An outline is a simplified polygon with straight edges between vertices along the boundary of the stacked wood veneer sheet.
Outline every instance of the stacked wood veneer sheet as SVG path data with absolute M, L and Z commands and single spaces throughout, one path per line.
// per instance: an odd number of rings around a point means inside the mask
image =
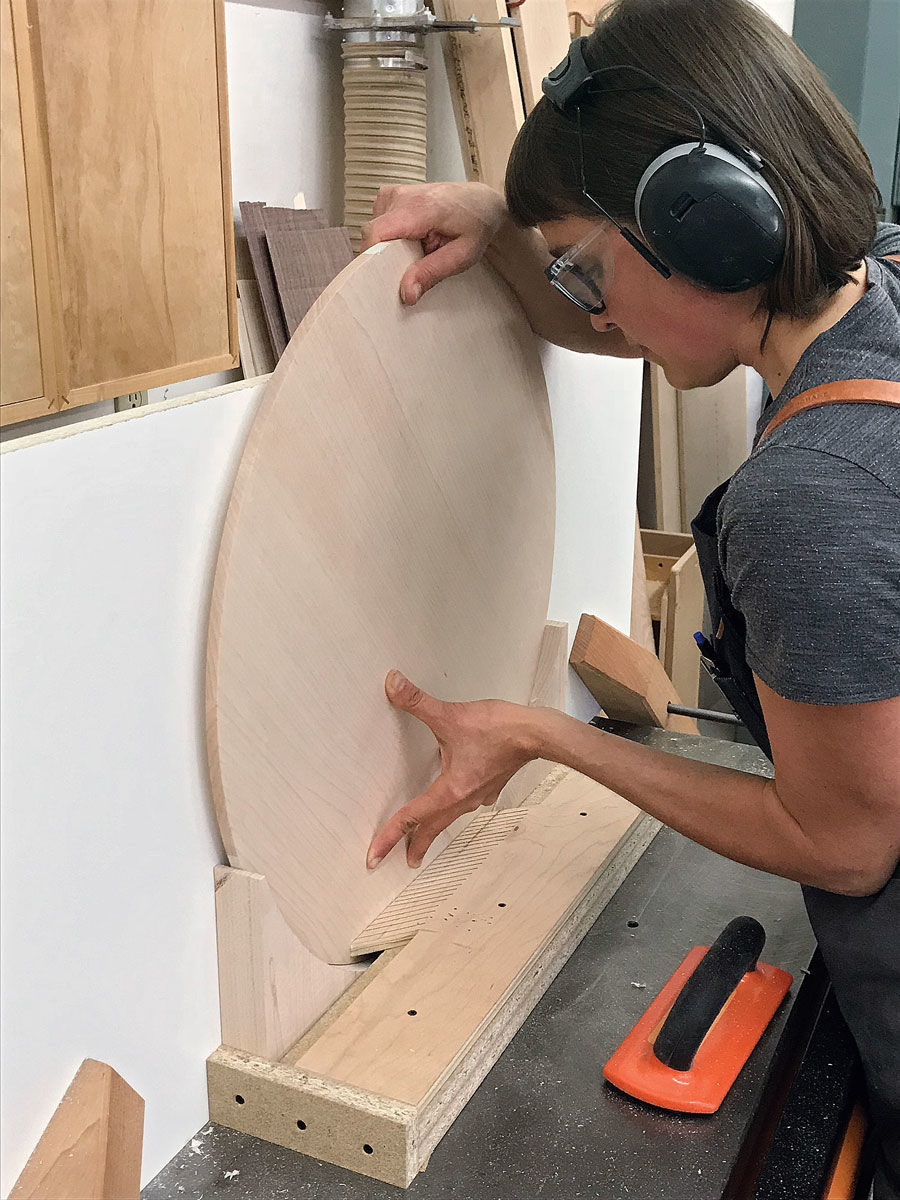
M 260 202 L 240 202 L 240 209 L 254 278 L 239 278 L 238 283 L 244 345 L 242 355 L 245 377 L 271 372 L 297 327 L 314 302 L 327 286 L 353 258 L 349 235 L 344 227 L 329 227 L 323 210 L 270 207 Z

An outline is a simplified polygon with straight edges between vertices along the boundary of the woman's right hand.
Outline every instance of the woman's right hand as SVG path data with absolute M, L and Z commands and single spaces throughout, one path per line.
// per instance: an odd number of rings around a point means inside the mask
M 376 243 L 399 239 L 420 240 L 426 255 L 408 269 L 400 282 L 400 294 L 404 304 L 413 305 L 428 290 L 441 280 L 464 271 L 479 261 L 507 215 L 504 199 L 497 192 L 483 184 L 438 183 L 419 185 L 395 185 L 381 188 L 373 206 L 373 220 L 363 227 L 361 249 L 366 250 Z

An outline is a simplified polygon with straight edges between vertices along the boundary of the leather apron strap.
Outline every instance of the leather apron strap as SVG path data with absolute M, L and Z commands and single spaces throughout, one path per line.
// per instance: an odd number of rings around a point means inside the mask
M 798 412 L 834 403 L 874 403 L 900 407 L 900 382 L 877 379 L 852 379 L 823 384 L 798 394 L 773 416 L 760 437 L 758 445 L 780 425 Z

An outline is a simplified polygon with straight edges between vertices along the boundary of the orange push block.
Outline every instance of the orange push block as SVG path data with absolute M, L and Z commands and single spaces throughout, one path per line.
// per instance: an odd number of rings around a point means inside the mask
M 694 946 L 605 1065 L 603 1075 L 614 1086 L 636 1098 L 662 1108 L 689 1113 L 712 1113 L 716 1111 L 790 988 L 793 976 L 780 968 L 761 963 L 743 976 L 703 1039 L 688 1070 L 679 1071 L 665 1065 L 654 1055 L 653 1044 L 672 1006 L 686 982 L 708 950 L 707 946 Z

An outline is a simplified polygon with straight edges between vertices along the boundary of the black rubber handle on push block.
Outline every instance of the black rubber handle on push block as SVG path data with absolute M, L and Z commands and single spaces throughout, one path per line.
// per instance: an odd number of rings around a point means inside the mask
M 654 1053 L 663 1064 L 681 1072 L 689 1069 L 700 1045 L 716 1018 L 744 975 L 755 968 L 765 943 L 765 932 L 761 924 L 752 917 L 743 916 L 734 919 L 724 929 L 695 968 L 674 1002 L 654 1044 Z

